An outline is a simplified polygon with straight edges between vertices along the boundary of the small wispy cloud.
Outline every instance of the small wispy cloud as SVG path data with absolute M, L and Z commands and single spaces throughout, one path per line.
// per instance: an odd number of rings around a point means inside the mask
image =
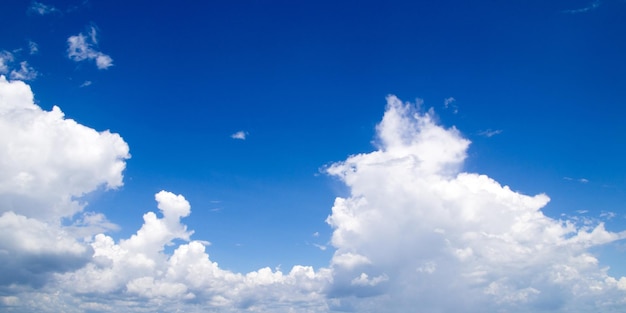
M 245 140 L 247 136 L 248 133 L 244 131 L 238 131 L 230 136 L 231 138 L 241 140 Z
M 19 80 L 26 81 L 33 80 L 37 77 L 39 73 L 31 66 L 25 61 L 19 62 L 19 67 L 15 69 L 13 64 L 15 59 L 14 55 L 10 52 L 6 51 L 0 51 L 0 74 L 8 74 L 8 77 L 12 80 Z
M 600 215 L 600 218 L 602 218 L 606 220 L 610 220 L 616 217 L 616 213 L 609 211 L 602 211 Z
M 86 80 L 86 81 L 82 83 L 79 87 L 81 88 L 86 87 L 92 85 L 92 81 Z
M 7 51 L 0 51 L 0 74 L 4 74 L 8 73 L 9 69 L 8 64 L 14 60 L 13 54 Z
M 94 60 L 98 69 L 107 69 L 113 65 L 113 59 L 108 55 L 101 52 L 96 49 L 98 43 L 97 38 L 97 33 L 96 28 L 92 26 L 87 34 L 83 33 L 74 36 L 70 36 L 67 40 L 68 44 L 68 58 L 74 61 L 78 62 L 86 60 Z
M 54 13 L 60 12 L 57 8 L 51 5 L 47 5 L 40 2 L 33 1 L 28 9 L 28 12 L 33 13 L 39 15 L 46 15 Z
M 567 176 L 562 178 L 565 180 L 570 181 L 574 181 L 582 183 L 588 183 L 589 181 L 588 179 L 584 178 L 575 178 L 567 177 Z
M 312 245 L 321 250 L 322 251 L 323 251 L 327 250 L 327 246 L 326 245 L 322 245 L 314 243 Z
M 601 6 L 601 1 L 599 0 L 595 0 L 585 7 L 577 9 L 566 10 L 562 11 L 563 13 L 572 14 L 576 14 L 585 13 L 596 9 Z
M 456 101 L 457 100 L 453 97 L 449 97 L 444 99 L 444 108 L 447 109 L 452 109 L 454 114 L 458 113 L 458 106 L 455 105 L 457 104 L 454 104 Z
M 486 130 L 480 131 L 479 130 L 478 135 L 482 136 L 487 137 L 489 138 L 502 133 L 504 131 L 502 130 L 496 130 L 488 129 Z
M 27 81 L 34 80 L 39 74 L 36 70 L 25 61 L 21 61 L 23 62 L 20 62 L 20 68 L 16 70 L 12 70 L 10 74 L 10 78 L 13 80 L 18 80 Z
M 29 41 L 28 43 L 29 49 L 29 53 L 30 55 L 37 54 L 39 50 L 38 44 L 32 41 Z

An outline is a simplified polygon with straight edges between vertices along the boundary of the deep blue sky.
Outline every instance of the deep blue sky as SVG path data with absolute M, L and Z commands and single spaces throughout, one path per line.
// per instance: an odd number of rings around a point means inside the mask
M 406 101 L 424 100 L 423 109 L 434 108 L 444 125 L 457 127 L 472 142 L 465 170 L 485 174 L 526 194 L 547 193 L 553 200 L 544 210 L 549 216 L 576 215 L 579 209 L 594 217 L 606 211 L 617 213 L 606 228 L 624 230 L 626 124 L 623 120 L 626 102 L 626 1 L 603 1 L 595 8 L 590 1 L 158 1 L 45 1 L 60 11 L 42 16 L 27 13 L 31 1 L 7 0 L 0 5 L 0 50 L 12 51 L 27 46 L 29 39 L 40 46 L 37 55 L 16 52 L 39 72 L 39 77 L 30 83 L 39 104 L 46 109 L 58 104 L 69 118 L 99 130 L 109 129 L 121 135 L 131 148 L 132 159 L 128 160 L 124 187 L 116 191 L 89 195 L 90 210 L 103 212 L 122 229 L 112 236 L 127 237 L 141 225 L 141 214 L 154 208 L 152 195 L 162 189 L 184 194 L 191 203 L 193 212 L 187 223 L 197 237 L 213 242 L 208 253 L 227 268 L 244 272 L 264 266 L 326 265 L 333 250 L 319 251 L 312 243 L 326 245 L 332 231 L 325 222 L 335 197 L 347 193 L 342 184 L 320 173 L 320 168 L 354 154 L 373 150 L 374 128 L 384 110 L 385 96 L 393 94 Z M 113 67 L 99 71 L 92 62 L 74 62 L 67 57 L 67 38 L 93 27 L 98 30 L 98 49 L 113 58 Z M 233 140 L 230 135 L 241 130 L 248 132 L 247 140 Z M 605 252 L 623 259 L 623 253 L 612 248 Z M 451 96 L 456 100 L 446 109 L 443 100 Z M 481 135 L 486 130 L 502 131 L 491 137 Z M 87 80 L 92 85 L 79 88 Z

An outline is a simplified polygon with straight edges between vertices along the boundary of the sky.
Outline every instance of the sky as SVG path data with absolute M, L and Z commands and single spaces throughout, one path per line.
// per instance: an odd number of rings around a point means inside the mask
M 621 312 L 626 304 L 626 168 L 623 164 L 626 154 L 626 40 L 626 0 L 498 1 L 234 1 L 4 0 L 0 6 L 0 312 L 202 312 Z

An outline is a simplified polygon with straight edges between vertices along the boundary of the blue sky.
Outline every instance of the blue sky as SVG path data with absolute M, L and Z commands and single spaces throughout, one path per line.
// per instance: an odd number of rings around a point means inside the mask
M 458 299 L 460 303 L 514 311 L 539 310 L 553 294 L 570 294 L 554 278 L 558 259 L 579 274 L 568 285 L 603 281 L 602 292 L 590 293 L 582 305 L 566 295 L 546 308 L 556 311 L 577 307 L 608 310 L 624 304 L 626 285 L 624 258 L 626 171 L 624 166 L 626 83 L 626 1 L 507 1 L 502 3 L 453 1 L 227 1 L 223 2 L 137 1 L 7 1 L 0 5 L 0 74 L 6 77 L 0 102 L 7 108 L 38 108 L 33 120 L 52 116 L 57 105 L 64 114 L 40 133 L 32 130 L 23 114 L 3 112 L 3 148 L 0 220 L 24 230 L 13 232 L 16 242 L 53 233 L 68 237 L 53 255 L 77 254 L 74 260 L 56 260 L 65 266 L 46 268 L 49 255 L 4 242 L 0 248 L 45 267 L 41 272 L 0 281 L 0 306 L 15 312 L 41 310 L 24 300 L 60 291 L 66 296 L 53 305 L 71 305 L 79 312 L 115 311 L 117 304 L 135 300 L 137 306 L 160 310 L 278 311 L 290 307 L 299 312 L 349 310 L 365 312 L 382 306 L 399 312 L 415 305 L 411 299 L 425 297 L 424 311 L 455 311 L 443 298 L 420 289 L 399 291 L 420 273 L 429 273 L 443 292 L 477 293 L 477 300 Z M 245 283 L 251 294 L 266 295 L 266 302 L 240 294 L 218 293 L 206 285 L 163 274 L 176 253 L 203 246 L 209 256 L 199 262 L 217 262 L 221 275 L 263 276 L 260 268 L 270 267 L 272 282 L 251 279 Z M 139 229 L 152 225 L 141 216 L 156 209 L 154 196 L 163 190 L 182 196 L 191 204 L 191 214 L 177 223 L 163 217 L 168 233 L 163 242 L 142 241 Z M 155 264 L 152 271 L 88 291 L 70 289 L 108 265 L 98 262 L 103 255 L 110 259 L 112 277 L 124 264 L 146 257 Z M 505 261 L 492 261 L 471 233 L 504 240 L 503 246 L 484 239 L 484 246 L 505 256 L 546 245 L 545 260 L 532 260 L 518 268 Z M 446 271 L 465 277 L 487 266 L 499 269 L 461 289 L 452 288 Z M 490 226 L 521 220 L 536 242 Z M 315 272 L 306 283 L 286 274 L 295 266 L 311 266 Z M 299 288 L 308 283 L 305 301 L 279 288 L 288 282 Z M 20 258 L 4 256 L 3 274 L 20 269 Z M 460 228 L 448 231 L 441 212 L 450 210 Z M 378 162 L 389 167 L 383 171 L 356 170 L 354 177 L 340 169 L 369 168 Z M 429 226 L 446 240 L 422 241 Z M 8 95 L 27 94 L 24 83 L 31 88 L 35 103 Z M 412 170 L 397 171 L 407 158 L 417 160 Z M 128 251 L 127 259 L 106 254 L 118 249 Z M 501 203 L 508 214 L 485 218 L 497 209 Z M 101 231 L 115 244 L 103 249 Z M 445 247 L 462 254 L 431 254 Z M 368 223 L 372 215 L 380 219 L 380 230 Z M 85 129 L 111 130 L 96 137 Z M 537 207 L 523 201 L 542 203 L 543 193 L 551 200 Z M 431 178 L 451 185 L 422 184 Z M 177 202 L 162 194 L 159 204 Z M 544 277 L 528 283 L 519 277 Z M 388 246 L 389 260 L 378 254 Z M 486 186 L 484 195 L 470 186 Z M 536 200 L 516 200 L 519 193 Z M 412 275 L 395 273 L 408 267 Z M 557 227 L 564 233 L 542 232 Z M 531 275 L 520 269 L 536 269 Z M 317 306 L 304 308 L 303 301 Z

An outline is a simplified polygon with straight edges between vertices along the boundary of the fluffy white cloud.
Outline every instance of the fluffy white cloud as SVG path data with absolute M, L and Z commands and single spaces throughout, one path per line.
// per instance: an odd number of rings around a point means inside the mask
M 281 312 L 294 304 L 312 306 L 316 312 L 326 307 L 323 291 L 332 279 L 329 269 L 323 269 L 316 272 L 310 267 L 296 266 L 287 274 L 267 268 L 245 274 L 235 273 L 222 269 L 210 259 L 204 243 L 200 241 L 190 241 L 191 232 L 179 220 L 190 214 L 190 206 L 183 196 L 161 191 L 155 197 L 162 216 L 151 212 L 144 214 L 144 223 L 140 230 L 129 238 L 116 243 L 112 237 L 98 234 L 91 245 L 94 251 L 92 262 L 80 270 L 59 276 L 58 288 L 70 294 L 93 297 L 92 301 L 105 305 L 112 297 L 118 301 L 136 301 L 134 305 L 167 311 L 185 307 L 185 311 L 197 309 L 201 311 L 211 308 L 226 312 L 238 311 L 244 309 Z M 164 252 L 165 247 L 172 244 L 176 239 L 187 242 L 178 246 L 170 256 Z M 174 306 L 162 308 L 157 305 L 164 303 Z
M 469 142 L 454 128 L 446 129 L 433 123 L 432 112 L 420 113 L 391 95 L 383 121 L 378 125 L 379 149 L 371 153 L 355 155 L 328 168 L 329 173 L 338 177 L 350 187 L 350 197 L 337 199 L 327 220 L 334 229 L 332 244 L 338 249 L 333 258 L 334 282 L 330 295 L 340 297 L 341 307 L 363 312 L 391 311 L 400 312 L 418 309 L 423 312 L 495 311 L 522 312 L 545 310 L 564 312 L 578 312 L 616 309 L 624 305 L 626 298 L 615 278 L 608 276 L 606 270 L 598 267 L 598 260 L 588 252 L 588 248 L 624 238 L 626 233 L 611 233 L 600 224 L 576 228 L 572 222 L 551 219 L 540 212 L 550 199 L 544 194 L 529 196 L 518 193 L 484 175 L 461 172 Z M 372 296 L 372 301 L 354 301 L 349 295 Z
M 0 287 L 18 284 L 38 286 L 49 280 L 52 274 L 77 269 L 90 260 L 93 250 L 79 238 L 92 236 L 94 232 L 115 228 L 102 214 L 84 214 L 69 227 L 62 227 L 62 220 L 71 218 L 82 209 L 85 204 L 80 202 L 81 196 L 101 186 L 114 189 L 122 184 L 122 173 L 128 153 L 128 147 L 119 135 L 108 132 L 98 132 L 65 118 L 58 106 L 48 113 L 34 103 L 32 93 L 28 85 L 20 81 L 8 81 L 4 76 L 0 76 L 0 265 Z
M 20 81 L 7 81 L 4 76 L 0 76 L 0 134 L 0 161 L 0 212 L 12 211 L 30 217 L 52 221 L 65 217 L 70 217 L 81 210 L 83 206 L 77 199 L 103 185 L 107 188 L 115 188 L 122 185 L 122 172 L 125 167 L 125 159 L 129 158 L 129 148 L 120 136 L 107 131 L 99 132 L 79 124 L 73 120 L 64 118 L 63 112 L 56 106 L 50 111 L 44 111 L 34 103 L 32 92 L 28 85 Z
M 97 32 L 95 27 L 91 27 L 89 33 L 80 33 L 74 36 L 70 36 L 67 41 L 68 43 L 68 57 L 72 60 L 78 62 L 86 60 L 94 60 L 98 69 L 107 69 L 113 65 L 113 59 L 108 55 L 101 52 L 96 49 L 98 43 L 97 38 Z

